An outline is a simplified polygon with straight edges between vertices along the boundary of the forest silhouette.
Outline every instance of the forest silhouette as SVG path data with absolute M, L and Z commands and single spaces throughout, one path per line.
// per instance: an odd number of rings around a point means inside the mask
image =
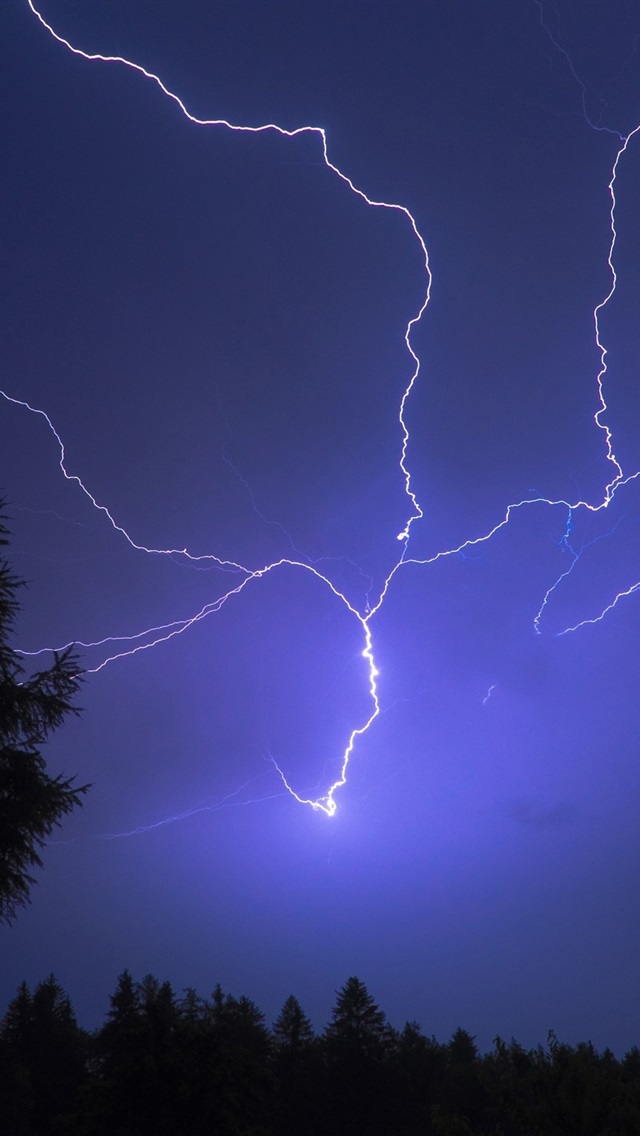
M 0 1129 L 11 1136 L 322 1136 L 629 1136 L 640 1133 L 640 1050 L 635 1046 L 619 1061 L 609 1049 L 599 1053 L 590 1042 L 567 1046 L 550 1033 L 546 1047 L 525 1050 L 516 1042 L 496 1038 L 491 1052 L 482 1055 L 470 1034 L 460 1027 L 446 1044 L 425 1035 L 414 1021 L 399 1031 L 392 1028 L 362 981 L 351 976 L 338 992 L 329 1025 L 317 1035 L 295 996 L 289 996 L 271 1030 L 253 1000 L 224 993 L 218 984 L 209 1000 L 188 989 L 178 998 L 170 985 L 149 975 L 137 983 L 127 970 L 120 976 L 103 1026 L 92 1033 L 79 1027 L 70 999 L 51 974 L 32 991 L 22 982 L 0 1025 Z

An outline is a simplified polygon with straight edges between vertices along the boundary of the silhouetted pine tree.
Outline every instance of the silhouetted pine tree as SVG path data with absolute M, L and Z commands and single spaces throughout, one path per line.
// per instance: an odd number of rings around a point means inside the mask
M 324 1042 L 328 1068 L 328 1087 L 327 1098 L 330 1105 L 333 1130 L 345 1136 L 358 1136 L 359 1132 L 387 1134 L 396 1118 L 395 1070 L 390 1058 L 397 1038 L 362 981 L 352 976 L 339 991 L 331 1022 L 325 1031 Z
M 398 1077 L 398 1109 L 402 1126 L 401 1131 L 409 1136 L 424 1136 L 429 1130 L 432 1113 L 440 1097 L 445 1075 L 447 1061 L 445 1048 L 433 1039 L 425 1037 L 416 1022 L 407 1022 L 398 1037 L 395 1053 Z
M 248 1136 L 266 1136 L 270 1089 L 272 1082 L 270 1063 L 271 1039 L 265 1025 L 264 1015 L 251 1000 L 244 996 L 238 998 L 224 994 L 219 984 L 214 990 L 211 1011 L 212 1038 L 213 1042 L 211 1075 L 215 1085 L 216 1115 L 221 1134 L 246 1132 Z
M 314 1032 L 310 1021 L 303 1012 L 299 1002 L 294 995 L 290 995 L 286 1000 L 272 1030 L 273 1041 L 280 1057 L 293 1061 L 299 1058 L 310 1046 L 314 1038 Z
M 49 1136 L 63 1131 L 66 1123 L 75 1111 L 80 1092 L 86 1080 L 87 1035 L 78 1027 L 69 998 L 51 975 L 30 993 L 26 983 L 22 984 L 10 1005 L 0 1028 L 0 1041 L 2 1121 L 6 1131 L 17 1136 Z
M 69 715 L 79 713 L 72 701 L 79 688 L 78 660 L 71 652 L 55 655 L 53 665 L 47 670 L 26 677 L 20 657 L 8 645 L 18 609 L 17 592 L 25 584 L 13 574 L 5 560 L 0 557 L 0 921 L 11 922 L 28 901 L 30 889 L 34 882 L 32 870 L 43 865 L 39 853 L 54 826 L 81 801 L 89 786 L 75 786 L 72 779 L 48 776 L 41 749 L 48 737 Z M 0 546 L 7 543 L 2 511 L 4 503 L 0 499 Z
M 32 1075 L 28 1062 L 28 1050 L 32 1016 L 32 997 L 27 983 L 23 981 L 19 987 L 16 995 L 9 1005 L 0 1028 L 0 1114 L 8 1131 L 18 1136 L 30 1136 L 33 1131 L 33 1117 L 34 1101 Z
M 272 1040 L 274 1087 L 272 1114 L 273 1130 L 284 1136 L 297 1136 L 302 1130 L 312 1135 L 324 1131 L 317 1112 L 309 1109 L 309 1101 L 321 1099 L 324 1076 L 319 1044 L 315 1038 L 311 1023 L 302 1010 L 296 996 L 289 995 L 272 1029 Z

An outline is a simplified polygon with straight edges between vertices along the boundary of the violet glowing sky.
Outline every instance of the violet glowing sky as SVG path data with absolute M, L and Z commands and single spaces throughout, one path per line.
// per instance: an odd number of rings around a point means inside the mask
M 358 973 L 397 1026 L 410 1017 L 443 1038 L 461 1023 L 486 1047 L 496 1032 L 534 1045 L 548 1032 L 622 1050 L 638 1040 L 638 808 L 640 492 L 638 299 L 640 295 L 640 13 L 633 2 L 578 5 L 492 0 L 423 3 L 61 2 L 16 0 L 2 7 L 4 287 L 0 482 L 10 501 L 13 568 L 29 582 L 15 644 L 28 653 L 82 641 L 84 715 L 50 742 L 49 765 L 95 783 L 85 806 L 56 834 L 32 905 L 4 935 L 2 996 L 54 970 L 87 1025 L 97 1024 L 123 967 L 207 992 L 216 984 L 254 998 L 271 1018 L 292 990 L 320 1029 L 339 983 Z

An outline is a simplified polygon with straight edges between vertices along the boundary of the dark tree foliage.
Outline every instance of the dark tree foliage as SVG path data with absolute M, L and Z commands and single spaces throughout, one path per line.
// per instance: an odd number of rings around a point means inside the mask
M 32 992 L 23 982 L 0 1024 L 0 1131 L 16 1136 L 637 1136 L 640 1132 L 640 1050 L 634 1047 L 619 1061 L 608 1048 L 601 1053 L 589 1042 L 569 1047 L 550 1033 L 547 1046 L 530 1050 L 497 1037 L 490 1052 L 481 1056 L 471 1035 L 459 1028 L 446 1044 L 425 1036 L 415 1021 L 394 1032 L 362 982 L 351 977 L 340 991 L 326 1032 L 317 1037 L 295 996 L 289 996 L 270 1031 L 251 999 L 225 994 L 218 985 L 209 1001 L 190 988 L 178 999 L 169 985 L 149 975 L 137 983 L 126 970 L 119 978 L 104 1025 L 91 1037 L 78 1028 L 69 999 L 51 975 Z
M 332 1117 L 332 1129 L 337 1135 L 354 1136 L 361 1130 L 372 1136 L 384 1136 L 390 1129 L 395 1109 L 389 1109 L 396 1092 L 395 1069 L 390 1057 L 396 1043 L 396 1036 L 387 1023 L 386 1018 L 363 983 L 356 977 L 350 977 L 339 992 L 330 1023 L 325 1033 L 324 1040 L 331 1084 L 330 1100 Z
M 22 984 L 10 1005 L 0 1028 L 0 1113 L 6 1131 L 15 1136 L 51 1136 L 64 1130 L 64 1124 L 71 1119 L 86 1079 L 87 1035 L 78 1027 L 70 1000 L 51 974 L 31 993 L 26 983 Z
M 402 1132 L 422 1134 L 424 1130 L 424 1117 L 431 1117 L 436 1103 L 442 1096 L 445 1081 L 447 1064 L 445 1047 L 438 1044 L 435 1039 L 425 1037 L 416 1021 L 406 1023 L 398 1037 L 393 1056 L 397 1067 L 398 1083 L 397 1102 Z
M 244 996 L 237 999 L 229 994 L 224 995 L 219 985 L 214 989 L 211 1019 L 213 1044 L 209 1076 L 215 1080 L 218 1109 L 218 1122 L 223 1131 L 234 1132 L 236 1123 L 240 1122 L 239 1130 L 259 1136 L 267 1131 L 264 1124 L 269 1086 L 270 1037 L 265 1025 L 264 1015 L 251 1000 Z
M 381 1058 L 391 1039 L 389 1028 L 384 1014 L 375 1003 L 364 984 L 357 977 L 350 977 L 338 993 L 336 1004 L 333 1011 L 332 1020 L 326 1031 L 326 1038 L 329 1048 L 342 1058 L 349 1058 L 358 1063 Z
M 295 995 L 290 995 L 285 1002 L 272 1030 L 274 1043 L 281 1058 L 286 1058 L 294 1062 L 301 1057 L 311 1044 L 314 1036 L 311 1023 L 304 1013 Z
M 319 1112 L 309 1109 L 309 1102 L 320 1098 L 324 1081 L 324 1066 L 320 1040 L 315 1038 L 311 1023 L 294 995 L 290 995 L 286 1000 L 272 1028 L 272 1127 L 281 1136 L 298 1136 L 303 1130 L 309 1136 L 326 1131 L 326 1109 Z
M 89 786 L 76 786 L 72 779 L 48 776 L 41 749 L 50 733 L 59 727 L 68 715 L 79 713 L 72 701 L 79 687 L 78 660 L 71 651 L 55 656 L 53 665 L 49 669 L 27 676 L 18 656 L 8 644 L 19 607 L 16 594 L 25 583 L 14 575 L 5 559 L 0 556 L 0 921 L 11 922 L 19 909 L 28 903 L 30 887 L 34 884 L 33 868 L 43 866 L 39 852 L 55 825 L 78 804 Z M 0 545 L 7 545 L 7 531 L 3 524 L 4 514 L 0 512 Z
M 473 1037 L 462 1028 L 457 1028 L 446 1047 L 446 1060 L 443 1097 L 447 1114 L 460 1122 L 461 1131 L 465 1131 L 463 1124 L 469 1125 L 469 1131 L 473 1131 L 484 1108 L 485 1093 L 480 1074 L 479 1054 Z

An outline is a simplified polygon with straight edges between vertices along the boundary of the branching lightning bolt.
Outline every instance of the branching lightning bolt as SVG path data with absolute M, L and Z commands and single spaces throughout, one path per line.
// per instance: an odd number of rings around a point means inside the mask
M 111 653 L 86 673 L 96 673 L 110 663 L 156 646 L 186 631 L 196 623 L 217 611 L 232 597 L 239 595 L 249 583 L 286 566 L 311 573 L 326 586 L 360 624 L 363 636 L 362 656 L 366 664 L 372 709 L 365 722 L 352 730 L 343 754 L 338 777 L 323 795 L 315 799 L 304 798 L 296 793 L 275 761 L 275 766 L 285 787 L 295 799 L 333 816 L 336 810 L 335 792 L 346 783 L 347 770 L 356 740 L 367 731 L 381 712 L 377 684 L 378 671 L 374 657 L 370 620 L 378 609 L 389 581 L 387 579 L 378 603 L 363 614 L 357 610 L 326 576 L 310 563 L 287 558 L 253 569 L 234 561 L 224 560 L 212 554 L 195 556 L 186 549 L 168 549 L 149 548 L 137 542 L 116 520 L 107 506 L 99 503 L 77 474 L 70 472 L 66 466 L 64 443 L 46 412 L 0 390 L 6 400 L 43 418 L 58 444 L 60 469 L 67 480 L 75 482 L 93 506 L 104 514 L 114 529 L 136 550 L 150 554 L 182 558 L 194 564 L 206 561 L 223 570 L 241 574 L 243 578 L 237 585 L 189 617 L 120 638 L 111 637 L 81 645 L 95 647 L 117 644 L 122 648 Z M 402 205 L 372 199 L 349 178 L 329 157 L 326 131 L 322 127 L 304 126 L 289 131 L 273 123 L 255 127 L 233 124 L 224 119 L 203 119 L 193 115 L 178 95 L 168 89 L 159 77 L 141 66 L 122 57 L 85 53 L 55 31 L 31 0 L 27 0 L 30 9 L 49 34 L 70 52 L 88 60 L 125 66 L 156 84 L 164 96 L 176 104 L 184 116 L 195 125 L 224 128 L 231 131 L 253 134 L 272 132 L 291 138 L 304 134 L 316 135 L 320 141 L 324 163 L 348 188 L 368 206 L 400 213 L 407 219 L 421 248 L 426 276 L 425 294 L 417 312 L 407 323 L 404 339 L 413 364 L 412 374 L 402 396 L 398 414 L 401 436 L 400 468 L 410 509 L 406 522 L 397 539 L 403 543 L 402 560 L 410 535 L 411 525 L 424 515 L 411 485 L 411 476 L 407 463 L 409 433 L 405 419 L 406 404 L 420 370 L 420 361 L 411 344 L 411 333 L 422 317 L 430 298 L 431 275 L 426 244 L 411 213 Z
M 376 664 L 371 625 L 383 605 L 395 575 L 409 564 L 426 566 L 488 542 L 508 524 L 516 512 L 539 506 L 562 510 L 569 517 L 562 544 L 573 558 L 571 564 L 547 590 L 533 622 L 537 633 L 545 608 L 559 584 L 571 573 L 579 557 L 569 542 L 572 519 L 580 509 L 595 513 L 608 507 L 619 488 L 640 477 L 640 470 L 626 476 L 615 453 L 612 434 L 606 420 L 605 382 L 607 373 L 606 350 L 601 336 L 600 317 L 616 291 L 617 278 L 613 258 L 617 239 L 615 186 L 621 160 L 640 129 L 640 123 L 626 137 L 601 125 L 601 117 L 593 123 L 586 112 L 586 87 L 575 71 L 570 56 L 546 26 L 539 3 L 541 22 L 555 47 L 561 52 L 581 89 L 584 117 L 592 128 L 616 135 L 620 140 L 609 182 L 611 238 L 607 258 L 611 284 L 606 296 L 594 307 L 593 320 L 599 367 L 596 377 L 598 408 L 594 416 L 595 426 L 603 433 L 605 452 L 612 473 L 599 502 L 564 500 L 535 495 L 507 505 L 503 515 L 489 531 L 423 559 L 408 556 L 412 526 L 425 515 L 414 490 L 408 462 L 410 435 L 406 420 L 407 405 L 420 373 L 420 360 L 412 345 L 412 335 L 429 305 L 432 281 L 427 245 L 410 210 L 400 204 L 372 199 L 330 159 L 326 130 L 309 124 L 289 130 L 272 123 L 256 126 L 242 126 L 223 119 L 204 119 L 192 114 L 178 95 L 169 89 L 156 74 L 123 57 L 88 53 L 74 46 L 46 21 L 32 0 L 26 2 L 44 29 L 68 51 L 89 61 L 124 66 L 149 81 L 195 125 L 248 134 L 274 133 L 289 138 L 310 134 L 319 140 L 324 164 L 367 207 L 400 213 L 410 226 L 423 258 L 426 285 L 416 313 L 407 322 L 403 338 L 411 361 L 411 375 L 400 400 L 398 418 L 400 433 L 399 468 L 408 505 L 408 517 L 397 537 L 403 548 L 381 586 L 377 599 L 359 611 L 318 567 L 300 557 L 279 559 L 256 568 L 211 554 L 195 555 L 186 548 L 149 548 L 139 543 L 118 522 L 106 504 L 100 503 L 77 474 L 69 471 L 62 439 L 47 412 L 1 390 L 4 400 L 42 418 L 59 447 L 59 467 L 65 479 L 76 484 L 94 508 L 102 513 L 116 532 L 137 552 L 173 558 L 196 567 L 208 566 L 235 576 L 234 586 L 190 615 L 125 636 L 103 638 L 80 646 L 104 650 L 105 658 L 86 672 L 94 675 L 110 664 L 169 641 L 220 610 L 230 600 L 239 597 L 250 584 L 257 583 L 267 575 L 289 569 L 312 574 L 345 607 L 350 617 L 358 623 L 362 639 L 362 657 L 366 669 L 370 709 L 365 721 L 352 729 L 340 761 L 339 774 L 325 792 L 316 797 L 303 797 L 293 787 L 275 758 L 270 758 L 287 792 L 297 801 L 332 817 L 337 809 L 335 794 L 346 784 L 348 768 L 356 743 L 369 730 L 381 712 Z M 597 617 L 583 620 L 559 633 L 564 634 L 600 620 L 622 600 L 640 588 L 640 580 L 618 594 Z M 160 823 L 192 815 L 193 810 Z M 152 824 L 133 831 L 141 832 L 157 826 Z M 250 488 L 236 469 L 249 493 Z M 224 807 L 227 798 L 215 807 Z M 494 683 L 483 702 L 488 700 Z

